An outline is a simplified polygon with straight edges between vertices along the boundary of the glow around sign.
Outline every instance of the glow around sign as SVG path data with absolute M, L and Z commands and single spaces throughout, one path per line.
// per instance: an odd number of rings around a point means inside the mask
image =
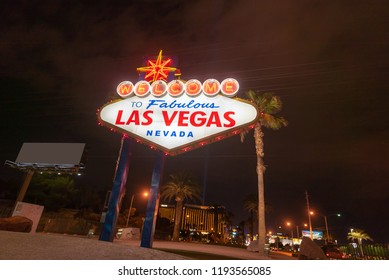
M 251 103 L 233 97 L 237 92 L 240 84 L 234 79 L 226 79 L 221 82 L 214 79 L 209 79 L 202 83 L 197 80 L 190 80 L 185 83 L 180 80 L 175 80 L 169 83 L 161 81 L 156 81 L 151 84 L 146 81 L 140 81 L 134 84 L 128 81 L 120 83 L 117 88 L 118 94 L 125 99 L 112 102 L 102 107 L 99 113 L 99 118 L 101 123 L 137 139 L 137 141 L 144 142 L 169 154 L 173 155 L 185 152 L 225 138 L 240 133 L 242 129 L 254 124 L 258 118 L 257 108 Z

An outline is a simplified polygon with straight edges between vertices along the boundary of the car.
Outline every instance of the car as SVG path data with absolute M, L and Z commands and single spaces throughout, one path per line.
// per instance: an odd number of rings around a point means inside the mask
M 326 245 L 322 246 L 322 249 L 328 259 L 338 259 L 338 260 L 342 259 L 346 259 L 346 254 L 341 251 L 338 247 L 331 245 Z

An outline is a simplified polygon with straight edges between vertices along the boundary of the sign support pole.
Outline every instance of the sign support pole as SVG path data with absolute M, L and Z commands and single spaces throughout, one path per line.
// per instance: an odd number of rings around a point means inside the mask
M 158 150 L 156 159 L 155 159 L 153 171 L 149 198 L 148 200 L 146 216 L 143 227 L 141 241 L 141 247 L 148 248 L 152 248 L 153 241 L 157 216 L 158 212 L 159 200 L 159 188 L 162 181 L 162 177 L 164 169 L 165 156 L 163 152 L 159 151 Z
M 126 188 L 127 176 L 129 171 L 130 157 L 130 147 L 131 141 L 128 137 L 124 136 L 122 137 L 121 148 L 117 164 L 115 177 L 112 189 L 111 196 L 108 206 L 108 210 L 105 219 L 99 238 L 100 241 L 104 241 L 113 242 L 113 238 L 114 239 L 117 221 L 119 215 L 120 207 Z
M 28 170 L 22 185 L 17 198 L 15 202 L 14 209 L 15 210 L 18 203 L 23 201 L 27 190 L 34 174 L 34 171 L 32 170 Z

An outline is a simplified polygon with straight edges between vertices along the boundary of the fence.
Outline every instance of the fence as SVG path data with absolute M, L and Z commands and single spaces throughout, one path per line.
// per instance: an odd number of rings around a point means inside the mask
M 101 225 L 99 221 L 94 217 L 77 217 L 78 210 L 67 209 L 63 209 L 59 212 L 44 212 L 39 223 L 37 231 L 57 233 L 75 234 L 80 235 L 87 235 L 92 228 L 96 234 L 100 229 Z
M 348 259 L 352 259 L 357 260 L 359 259 L 364 260 L 388 260 L 389 258 L 389 244 L 364 244 L 361 246 L 354 243 L 355 244 L 350 244 L 342 246 L 340 246 L 340 250 L 345 253 L 348 257 Z

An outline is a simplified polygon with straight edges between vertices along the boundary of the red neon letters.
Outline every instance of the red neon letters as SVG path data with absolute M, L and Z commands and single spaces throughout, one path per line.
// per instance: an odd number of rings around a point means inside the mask
M 190 126 L 195 127 L 199 127 L 203 126 L 210 127 L 225 127 L 227 128 L 235 126 L 236 122 L 232 117 L 234 116 L 235 112 L 231 111 L 224 112 L 221 116 L 218 111 L 213 111 L 208 115 L 202 111 L 196 111 L 192 112 L 188 111 L 167 111 L 163 110 L 162 115 L 164 122 L 164 124 L 168 127 L 175 123 L 179 127 L 186 127 Z M 123 110 L 119 110 L 116 118 L 115 125 L 145 125 L 143 126 L 151 125 L 153 121 L 152 116 L 154 112 L 152 110 L 148 110 L 141 112 L 137 110 L 131 111 L 129 115 L 124 116 L 125 112 Z
M 150 86 L 149 82 L 142 80 L 136 83 L 135 85 L 129 81 L 122 81 L 117 87 L 117 93 L 123 98 L 131 97 L 133 93 L 139 97 L 144 97 L 151 93 L 154 97 L 161 97 L 167 94 L 173 97 L 180 97 L 184 92 L 189 96 L 194 97 L 203 92 L 206 96 L 214 96 L 221 92 L 224 96 L 232 97 L 236 95 L 239 89 L 239 84 L 236 79 L 228 78 L 220 82 L 214 79 L 208 79 L 203 83 L 195 79 L 189 80 L 185 83 L 180 80 L 174 80 L 168 83 L 161 80 L 155 81 Z

